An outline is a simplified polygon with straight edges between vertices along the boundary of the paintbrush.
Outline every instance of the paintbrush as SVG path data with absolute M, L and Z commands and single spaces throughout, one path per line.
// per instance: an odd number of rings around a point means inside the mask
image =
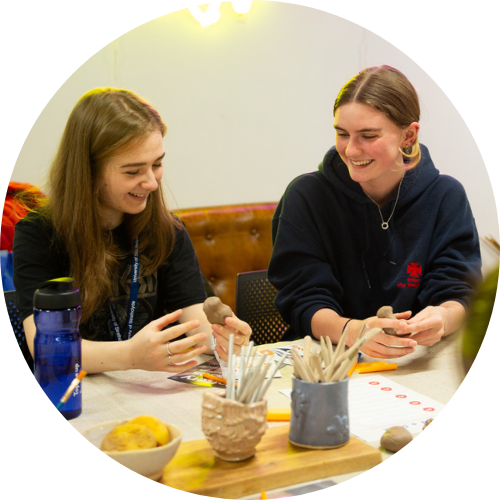
M 83 370 L 81 370 L 77 377 L 73 380 L 64 394 L 60 400 L 56 407 L 59 410 L 67 401 L 82 379 L 86 376 L 86 372 Z

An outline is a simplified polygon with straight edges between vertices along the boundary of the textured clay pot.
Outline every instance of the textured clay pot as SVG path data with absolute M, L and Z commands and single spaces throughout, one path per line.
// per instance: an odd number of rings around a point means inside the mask
M 267 428 L 267 400 L 263 400 L 252 404 L 245 404 L 225 398 L 225 391 L 207 392 L 203 394 L 202 413 L 202 429 L 213 450 L 215 456 L 225 461 L 234 462 L 242 461 L 251 458 L 255 453 L 255 447 L 259 443 Z

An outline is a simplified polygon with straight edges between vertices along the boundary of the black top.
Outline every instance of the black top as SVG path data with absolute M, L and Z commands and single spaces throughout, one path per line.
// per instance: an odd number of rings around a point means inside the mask
M 150 322 L 170 312 L 196 304 L 205 302 L 206 294 L 203 279 L 195 252 L 186 229 L 176 229 L 176 239 L 173 251 L 165 263 L 152 275 L 143 278 L 140 272 L 138 301 L 133 331 L 133 335 Z M 20 312 L 21 321 L 33 313 L 33 295 L 40 282 L 70 275 L 69 259 L 64 245 L 58 244 L 54 237 L 54 231 L 51 223 L 34 213 L 30 214 L 16 224 L 13 250 L 14 264 L 14 280 L 17 296 L 17 305 Z M 119 270 L 113 280 L 111 301 L 122 332 L 126 332 L 126 323 L 128 314 L 132 259 L 132 249 L 130 255 L 119 262 Z M 109 312 L 109 307 L 106 303 L 79 326 L 83 339 L 105 341 L 115 340 Z M 123 226 L 120 226 L 111 232 L 115 241 L 123 250 L 128 249 Z

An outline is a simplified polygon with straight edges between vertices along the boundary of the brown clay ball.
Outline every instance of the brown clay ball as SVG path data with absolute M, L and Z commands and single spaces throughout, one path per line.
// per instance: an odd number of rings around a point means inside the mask
M 405 428 L 400 426 L 393 426 L 388 429 L 383 435 L 380 442 L 380 445 L 387 450 L 394 452 L 398 451 L 412 441 L 413 437 L 411 433 Z
M 210 297 L 205 300 L 203 307 L 203 310 L 205 313 L 209 322 L 212 324 L 216 324 L 225 325 L 225 318 L 230 317 L 233 315 L 232 309 L 228 306 L 222 303 L 218 297 Z

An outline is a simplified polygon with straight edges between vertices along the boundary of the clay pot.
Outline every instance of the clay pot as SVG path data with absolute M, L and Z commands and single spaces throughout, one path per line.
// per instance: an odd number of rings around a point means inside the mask
M 213 450 L 215 456 L 225 461 L 234 462 L 242 461 L 251 458 L 255 453 L 255 447 L 259 443 L 267 428 L 267 403 L 266 399 L 250 404 L 245 404 L 225 398 L 225 390 L 216 392 L 205 392 L 203 396 L 202 409 L 202 429 Z
M 340 447 L 346 444 L 350 439 L 348 408 L 348 378 L 338 382 L 325 383 L 319 382 L 308 382 L 294 377 L 292 382 L 291 405 L 291 415 L 289 437 L 289 441 L 293 444 L 301 447 L 315 449 L 327 449 Z

